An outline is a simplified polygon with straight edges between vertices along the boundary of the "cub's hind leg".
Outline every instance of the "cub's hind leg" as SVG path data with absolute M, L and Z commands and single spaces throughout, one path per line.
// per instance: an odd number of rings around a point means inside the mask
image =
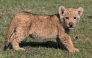
M 11 38 L 11 43 L 14 50 L 25 50 L 25 49 L 20 47 L 19 44 L 27 35 L 27 31 L 26 33 L 25 29 L 21 28 L 17 28 L 15 33 Z

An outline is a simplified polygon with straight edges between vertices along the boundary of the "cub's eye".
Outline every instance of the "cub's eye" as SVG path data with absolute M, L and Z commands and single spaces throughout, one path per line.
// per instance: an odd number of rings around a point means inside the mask
M 75 20 L 77 17 L 74 17 Z
M 70 19 L 67 17 L 65 17 L 65 19 Z

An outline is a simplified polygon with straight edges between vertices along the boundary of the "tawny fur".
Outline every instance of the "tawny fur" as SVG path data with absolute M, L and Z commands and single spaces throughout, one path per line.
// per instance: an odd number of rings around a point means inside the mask
M 60 46 L 62 42 L 63 43 L 69 51 L 70 52 L 76 52 L 80 51 L 76 48 L 74 48 L 73 44 L 69 35 L 69 33 L 70 29 L 74 28 L 79 21 L 80 20 L 80 16 L 81 16 L 83 12 L 83 8 L 81 8 L 81 7 L 77 9 L 71 8 L 66 8 L 62 6 L 60 6 L 59 9 L 59 13 L 54 15 L 43 16 L 39 15 L 32 14 L 28 12 L 22 12 L 15 15 L 12 20 L 6 36 L 5 42 L 5 46 L 4 49 L 6 50 L 9 44 L 9 42 L 12 46 L 14 50 L 24 50 L 24 49 L 19 47 L 19 43 L 26 37 L 30 35 L 32 37 L 37 39 L 38 38 L 43 39 L 56 38 L 57 43 L 58 43 Z

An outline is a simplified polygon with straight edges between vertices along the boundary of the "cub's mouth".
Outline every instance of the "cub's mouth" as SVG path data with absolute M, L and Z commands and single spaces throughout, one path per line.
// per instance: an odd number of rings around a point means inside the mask
M 68 25 L 67 28 L 70 29 L 74 29 L 74 26 L 72 25 Z
M 70 27 L 69 29 L 74 29 L 74 27 Z

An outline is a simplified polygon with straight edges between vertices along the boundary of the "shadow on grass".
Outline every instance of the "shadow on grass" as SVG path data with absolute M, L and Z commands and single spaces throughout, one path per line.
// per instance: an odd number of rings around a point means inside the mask
M 51 41 L 47 41 L 45 42 L 21 42 L 20 45 L 22 47 L 30 46 L 33 47 L 43 47 L 50 48 L 54 48 L 59 49 L 57 48 L 64 49 L 65 49 L 64 45 L 62 43 L 62 47 L 60 48 L 58 44 L 56 43 L 58 42 Z
M 92 19 L 92 16 L 88 16 L 88 18 Z

